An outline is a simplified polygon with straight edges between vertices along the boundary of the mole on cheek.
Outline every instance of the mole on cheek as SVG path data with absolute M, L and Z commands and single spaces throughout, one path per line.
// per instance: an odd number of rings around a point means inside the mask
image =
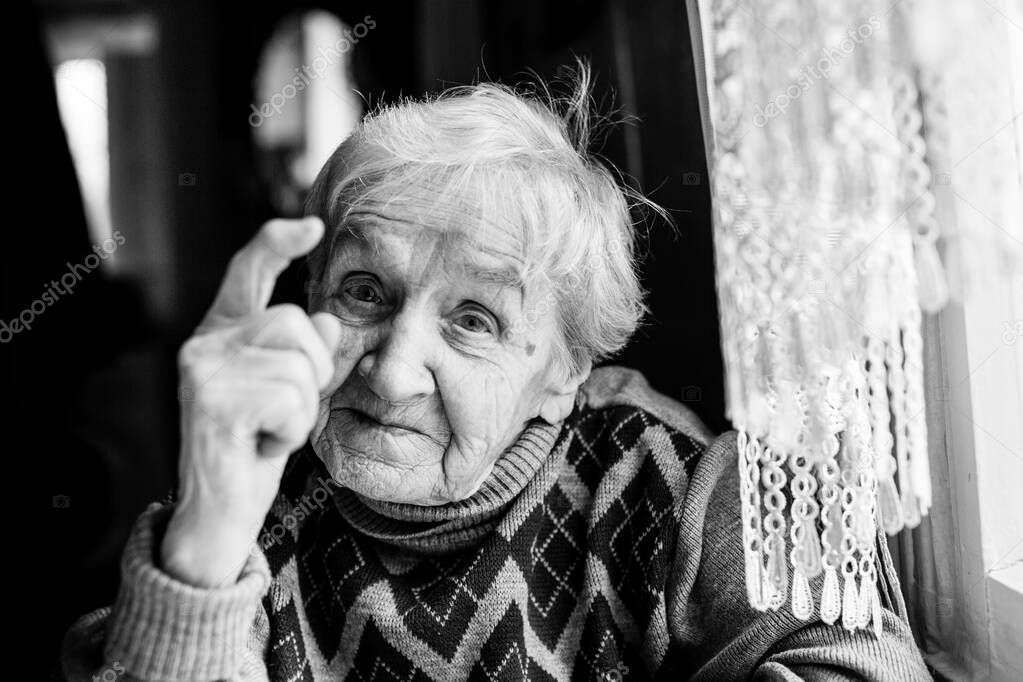
M 536 347 L 532 342 L 527 341 L 525 348 L 527 356 L 531 356 L 534 354 Z

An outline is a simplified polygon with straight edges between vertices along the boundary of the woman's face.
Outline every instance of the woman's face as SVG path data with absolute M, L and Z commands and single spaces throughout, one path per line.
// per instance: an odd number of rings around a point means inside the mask
M 336 482 L 374 499 L 433 506 L 466 498 L 477 490 L 502 452 L 515 440 L 529 420 L 539 414 L 563 416 L 563 407 L 575 387 L 554 364 L 554 351 L 561 334 L 550 288 L 542 284 L 519 286 L 521 246 L 508 229 L 458 219 L 457 211 L 438 206 L 429 192 L 413 188 L 389 202 L 366 202 L 352 212 L 330 254 L 323 280 L 316 288 L 313 307 L 337 315 L 343 330 L 334 379 L 322 398 L 319 419 L 313 434 L 313 446 Z

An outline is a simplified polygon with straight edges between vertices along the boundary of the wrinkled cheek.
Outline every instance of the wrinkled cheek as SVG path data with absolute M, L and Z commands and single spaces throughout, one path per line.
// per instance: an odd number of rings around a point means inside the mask
M 370 330 L 342 325 L 341 339 L 334 360 L 335 371 L 327 387 L 320 391 L 320 399 L 318 417 L 312 433 L 312 438 L 315 443 L 326 426 L 330 411 L 329 407 L 331 398 L 341 387 L 356 367 L 359 361 L 372 346 L 374 342 L 374 333 Z
M 446 386 L 441 381 L 441 388 L 446 414 L 452 430 L 452 444 L 445 456 L 445 470 L 451 478 L 471 479 L 488 473 L 497 459 L 509 443 L 504 442 L 516 435 L 511 433 L 517 405 L 507 382 L 503 377 L 481 376 L 477 371 L 470 384 L 467 380 Z

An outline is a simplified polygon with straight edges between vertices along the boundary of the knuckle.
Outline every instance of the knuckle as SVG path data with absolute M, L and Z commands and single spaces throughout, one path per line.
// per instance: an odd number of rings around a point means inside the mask
M 219 332 L 194 335 L 182 344 L 177 355 L 177 362 L 180 375 L 205 380 L 219 369 L 229 365 L 238 355 L 242 348 L 234 341 L 226 329 Z
M 184 342 L 178 350 L 177 359 L 179 367 L 183 367 L 188 366 L 194 363 L 196 359 L 201 353 L 201 347 L 203 343 L 202 337 L 192 336 Z
M 203 368 L 208 364 L 208 360 L 211 350 L 207 339 L 200 336 L 189 338 L 180 348 L 177 355 L 179 375 L 182 381 L 195 382 L 203 377 Z

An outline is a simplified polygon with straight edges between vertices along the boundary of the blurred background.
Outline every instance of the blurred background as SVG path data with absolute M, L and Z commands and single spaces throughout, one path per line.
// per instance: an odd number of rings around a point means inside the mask
M 638 119 L 609 133 L 599 151 L 674 216 L 678 228 L 655 221 L 643 241 L 644 277 L 654 315 L 617 362 L 640 369 L 658 390 L 685 402 L 717 432 L 725 427 L 706 168 L 691 49 L 683 3 L 672 0 L 627 3 L 623 0 L 440 0 L 355 1 L 331 3 L 66 0 L 38 0 L 18 8 L 9 27 L 29 44 L 19 55 L 29 106 L 14 107 L 9 162 L 25 170 L 6 185 L 18 203 L 39 214 L 9 233 L 2 320 L 9 322 L 31 308 L 31 327 L 2 333 L 18 432 L 37 435 L 30 460 L 39 469 L 31 503 L 48 518 L 36 579 L 46 586 L 47 604 L 37 636 L 54 658 L 64 631 L 77 616 L 114 600 L 121 548 L 136 514 L 174 488 L 178 441 L 175 355 L 212 299 L 228 259 L 267 219 L 300 214 L 304 196 L 322 162 L 368 110 L 387 102 L 481 79 L 515 83 L 531 79 L 527 70 L 551 79 L 577 55 L 591 59 L 603 101 Z M 294 266 L 280 281 L 275 301 L 303 301 L 301 266 Z

